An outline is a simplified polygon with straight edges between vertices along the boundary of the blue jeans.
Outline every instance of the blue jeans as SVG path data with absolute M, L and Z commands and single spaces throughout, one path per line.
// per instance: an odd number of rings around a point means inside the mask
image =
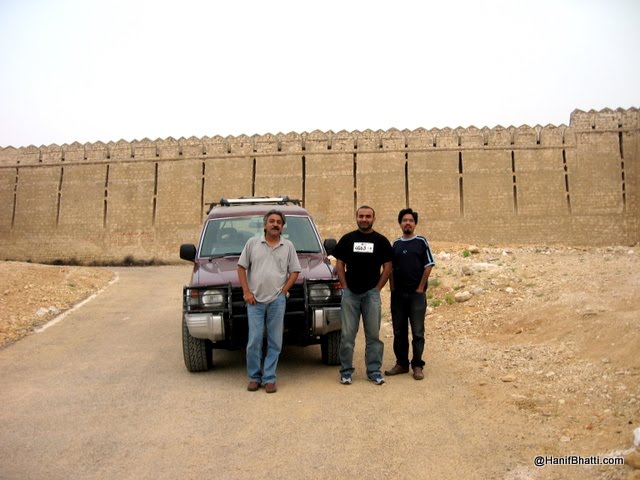
M 395 290 L 391 292 L 391 311 L 394 336 L 393 347 L 396 358 L 396 363 L 401 366 L 405 367 L 409 366 L 408 352 L 409 348 L 408 335 L 408 331 L 409 323 L 411 326 L 413 356 L 411 363 L 411 367 L 422 367 L 426 364 L 422 359 L 425 346 L 425 329 L 426 297 L 426 293 L 410 292 L 401 292 Z
M 384 348 L 384 344 L 379 338 L 379 333 L 381 322 L 381 307 L 380 292 L 375 288 L 361 294 L 352 293 L 349 289 L 344 289 L 341 302 L 341 316 L 342 326 L 340 348 L 339 353 L 341 366 L 340 370 L 341 374 L 347 373 L 352 374 L 354 370 L 353 365 L 353 356 L 356 336 L 358 331 L 360 316 L 362 317 L 366 342 L 365 355 L 366 368 L 368 377 L 375 373 L 380 373 Z
M 286 305 L 286 296 L 281 294 L 272 302 L 267 304 L 261 303 L 247 304 L 248 328 L 249 326 L 248 341 L 246 351 L 248 376 L 253 381 L 263 384 L 276 382 L 276 369 L 282 347 L 284 323 L 284 316 Z M 267 350 L 263 360 L 263 342 L 265 327 L 267 336 Z

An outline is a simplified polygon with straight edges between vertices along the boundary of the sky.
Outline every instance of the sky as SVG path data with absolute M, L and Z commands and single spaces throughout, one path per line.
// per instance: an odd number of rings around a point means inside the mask
M 569 124 L 571 111 L 640 107 L 640 0 L 459 0 L 455 1 L 305 0 L 150 0 L 0 0 L 0 148 L 87 142 L 232 135 L 323 131 L 474 127 Z

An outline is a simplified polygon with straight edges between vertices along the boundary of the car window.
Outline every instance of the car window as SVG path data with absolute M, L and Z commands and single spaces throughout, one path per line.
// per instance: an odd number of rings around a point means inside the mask
M 212 219 L 208 220 L 202 240 L 199 257 L 239 255 L 248 239 L 254 236 L 261 236 L 263 232 L 263 216 L 253 216 L 251 217 L 233 217 Z M 321 248 L 315 231 L 309 217 L 303 216 L 287 216 L 283 237 L 293 242 L 297 252 L 314 253 L 320 252 Z
M 293 243 L 297 252 L 313 253 L 317 253 L 321 251 L 321 249 L 317 235 L 314 229 L 310 218 L 302 216 L 298 217 L 294 216 L 287 216 L 286 228 L 283 235 Z

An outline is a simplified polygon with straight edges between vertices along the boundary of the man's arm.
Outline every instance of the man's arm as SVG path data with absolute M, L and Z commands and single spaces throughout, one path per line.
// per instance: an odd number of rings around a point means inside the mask
M 426 267 L 423 273 L 421 280 L 417 289 L 416 292 L 420 293 L 424 293 L 430 273 L 433 267 L 432 265 Z
M 425 267 L 423 274 L 416 292 L 419 293 L 425 292 L 428 283 L 427 283 L 432 269 L 435 264 L 435 261 L 428 242 L 426 238 L 422 237 L 424 241 L 425 247 L 424 251 L 422 256 Z
M 342 260 L 338 259 L 337 258 L 336 267 L 336 272 L 338 276 L 341 286 L 346 289 L 348 288 L 346 280 L 345 268 L 345 264 Z
M 243 292 L 243 298 L 247 304 L 255 304 L 256 300 L 254 294 L 250 291 L 248 283 L 246 270 L 243 266 L 238 266 L 237 269 L 238 276 Z
M 383 264 L 382 268 L 383 268 L 379 281 L 376 286 L 375 288 L 380 292 L 387 282 L 392 271 L 392 263 L 393 262 L 389 261 Z
M 299 272 L 291 272 L 283 288 L 282 289 L 282 293 L 286 295 L 289 291 L 290 289 L 295 283 L 299 275 Z

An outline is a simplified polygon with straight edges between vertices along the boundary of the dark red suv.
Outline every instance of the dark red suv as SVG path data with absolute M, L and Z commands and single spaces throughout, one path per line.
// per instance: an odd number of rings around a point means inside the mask
M 187 369 L 192 372 L 208 370 L 212 365 L 212 349 L 245 349 L 248 335 L 246 307 L 237 274 L 238 260 L 247 239 L 263 234 L 263 215 L 275 207 L 286 215 L 286 224 L 283 234 L 296 248 L 302 270 L 295 285 L 291 288 L 284 321 L 284 344 L 303 346 L 320 344 L 323 364 L 339 365 L 340 317 L 341 288 L 334 268 L 327 257 L 336 245 L 336 239 L 328 239 L 322 242 L 312 218 L 299 201 L 283 197 L 243 197 L 236 199 L 221 199 L 219 203 L 212 204 L 203 226 L 198 245 L 184 244 L 180 246 L 180 258 L 194 262 L 191 281 L 183 290 L 183 307 L 182 326 L 184 359 Z

